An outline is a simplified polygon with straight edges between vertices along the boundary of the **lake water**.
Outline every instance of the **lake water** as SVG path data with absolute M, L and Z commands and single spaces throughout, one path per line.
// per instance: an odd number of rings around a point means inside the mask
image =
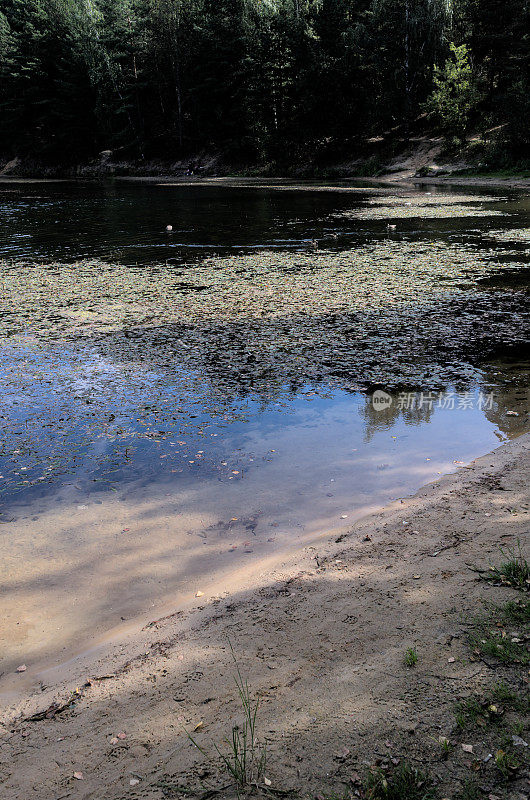
M 62 660 L 93 638 L 169 602 L 177 608 L 200 590 L 236 588 L 239 579 L 295 548 L 311 545 L 368 512 L 409 493 L 528 429 L 528 197 L 445 190 L 342 186 L 202 182 L 196 185 L 6 181 L 0 184 L 1 324 L 0 507 L 3 619 L 0 633 L 7 672 L 23 661 L 29 666 Z M 373 405 L 374 390 L 386 392 L 386 406 Z

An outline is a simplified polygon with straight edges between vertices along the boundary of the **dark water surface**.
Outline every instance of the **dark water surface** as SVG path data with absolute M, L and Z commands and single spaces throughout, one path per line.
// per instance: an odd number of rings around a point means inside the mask
M 323 215 L 351 205 L 351 197 L 321 192 L 291 192 L 262 189 L 258 187 L 134 185 L 119 183 L 61 183 L 12 185 L 0 192 L 0 252 L 4 257 L 58 260 L 97 258 L 129 264 L 187 258 L 197 249 L 196 257 L 221 250 L 264 247 L 295 248 L 327 230 L 319 220 Z M 168 236 L 164 230 L 169 223 L 174 231 Z
M 64 648 L 79 631 L 90 635 L 95 617 L 110 627 L 119 613 L 136 614 L 222 560 L 225 569 L 241 567 L 241 559 L 257 559 L 343 525 L 486 452 L 528 428 L 528 361 L 522 328 L 528 305 L 528 245 L 521 237 L 500 241 L 492 232 L 526 230 L 529 200 L 513 193 L 492 201 L 457 201 L 482 212 L 479 216 L 452 215 L 439 217 L 395 213 L 395 219 L 359 219 L 341 214 L 371 207 L 374 187 L 356 193 L 268 187 L 5 182 L 0 184 L 0 252 L 4 303 L 0 363 L 0 534 L 4 534 L 4 590 L 13 597 L 6 637 L 35 600 L 51 609 L 14 645 L 14 654 L 33 637 L 36 656 L 50 651 L 47 627 L 64 623 Z M 439 269 L 437 258 L 429 262 L 429 247 L 454 254 L 462 284 L 453 295 L 443 294 L 444 266 L 424 304 L 421 286 L 413 297 L 385 272 L 387 260 L 398 259 L 398 273 L 417 249 L 423 247 L 429 270 Z M 389 287 L 384 296 L 355 305 L 363 290 L 362 275 L 347 308 L 339 286 L 343 253 L 348 270 L 362 257 Z M 121 565 L 123 533 L 131 531 L 143 541 L 128 537 L 127 581 L 146 565 L 150 546 L 159 559 L 133 590 L 123 591 L 124 572 L 96 582 L 101 552 Z M 69 598 L 69 576 L 56 570 L 57 559 L 75 558 L 76 599 L 87 607 L 86 619 L 74 621 L 54 604 L 58 592 Z M 91 299 L 81 295 L 85 275 L 114 263 L 107 305 L 101 306 L 100 287 Z M 275 316 L 277 304 L 298 291 L 298 282 L 305 284 L 298 308 Z M 390 409 L 374 408 L 371 394 L 378 384 L 391 393 Z M 229 299 L 205 320 L 201 304 L 214 304 L 221 291 Z M 394 363 L 393 383 L 377 379 L 379 365 Z M 311 274 L 312 240 L 318 240 L 317 277 Z M 330 279 L 322 252 L 338 259 Z M 483 259 L 487 275 L 475 275 L 474 257 Z M 424 201 L 451 193 L 422 189 Z M 416 353 L 424 365 L 411 384 Z M 467 346 L 480 327 L 482 338 L 474 349 Z M 35 297 L 41 286 L 54 286 L 49 296 Z M 70 264 L 84 259 L 94 263 L 78 270 Z M 61 270 L 55 263 L 68 264 L 68 288 Z M 396 318 L 388 336 L 382 331 L 389 317 Z M 408 329 L 415 314 L 423 318 L 416 330 Z M 128 282 L 121 298 L 115 280 Z M 164 293 L 165 278 L 173 287 L 169 299 Z M 396 234 L 387 230 L 387 221 L 399 225 Z M 100 525 L 109 537 L 90 534 Z M 270 252 L 282 259 L 279 273 Z M 133 295 L 142 281 L 142 300 Z M 20 573 L 32 576 L 22 587 Z M 202 273 L 204 258 L 214 259 Z
M 327 247 L 340 248 L 386 235 L 385 227 L 381 222 L 364 220 L 354 225 L 330 216 L 355 207 L 362 207 L 365 200 L 381 192 L 367 181 L 352 194 L 345 191 L 328 191 L 328 186 L 301 183 L 299 191 L 283 183 L 275 187 L 215 185 L 132 184 L 120 182 L 0 182 L 0 256 L 13 259 L 62 260 L 96 258 L 128 264 L 188 260 L 191 254 L 199 258 L 209 253 L 262 248 L 297 249 L 316 238 Z M 490 228 L 502 227 L 496 218 L 404 219 L 396 212 L 400 232 L 415 238 L 430 237 L 472 241 Z M 497 192 L 500 202 L 488 206 L 510 214 L 510 227 L 528 225 L 530 199 L 514 192 Z M 448 195 L 450 188 L 424 187 L 421 194 L 428 192 L 431 198 Z M 475 195 L 478 201 L 486 192 L 454 189 L 457 195 Z M 174 229 L 169 236 L 164 230 L 169 223 Z M 340 239 L 328 239 L 330 233 Z

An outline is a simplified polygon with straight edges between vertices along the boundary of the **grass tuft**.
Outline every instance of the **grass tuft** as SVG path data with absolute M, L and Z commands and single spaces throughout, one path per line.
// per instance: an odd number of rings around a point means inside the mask
M 407 649 L 404 658 L 404 662 L 406 666 L 410 668 L 415 666 L 418 661 L 418 654 L 415 648 L 412 647 Z
M 477 655 L 482 655 L 494 658 L 505 664 L 516 663 L 527 665 L 530 661 L 530 655 L 526 640 L 530 623 L 530 601 L 525 600 L 510 601 L 502 606 L 493 607 L 488 615 L 476 618 L 472 624 L 469 640 Z
M 453 749 L 453 745 L 447 737 L 441 736 L 438 740 L 439 745 L 441 750 L 441 754 L 442 760 L 447 760 L 449 756 Z
M 498 681 L 492 688 L 491 698 L 493 703 L 505 708 L 506 710 L 515 711 L 523 713 L 530 713 L 530 695 L 526 689 L 522 694 L 515 691 L 503 681 Z
M 372 769 L 367 775 L 364 782 L 365 800 L 434 800 L 436 794 L 432 779 L 426 774 L 412 767 L 405 762 L 390 774 L 379 768 Z
M 475 696 L 470 697 L 456 705 L 455 712 L 457 726 L 461 729 L 471 728 L 477 726 L 483 727 L 501 722 L 505 711 L 521 712 L 526 713 L 529 708 L 529 696 L 525 693 L 518 693 L 513 690 L 505 683 L 501 681 L 493 686 L 486 695 L 480 698 Z
M 519 769 L 520 763 L 516 756 L 513 753 L 500 749 L 496 751 L 494 758 L 495 765 L 502 775 L 505 780 L 513 777 L 514 773 Z
M 213 747 L 226 773 L 232 777 L 238 790 L 245 789 L 262 781 L 266 765 L 267 753 L 265 745 L 258 741 L 256 724 L 259 707 L 259 698 L 253 701 L 247 679 L 242 676 L 231 642 L 229 643 L 236 668 L 235 681 L 243 712 L 243 720 L 241 725 L 233 725 L 230 736 L 224 738 L 224 749 L 214 743 Z M 186 731 L 188 737 L 194 746 L 205 756 L 209 758 L 208 752 Z
M 456 721 L 458 728 L 463 729 L 475 726 L 480 721 L 480 725 L 487 719 L 488 713 L 486 707 L 475 697 L 470 697 L 465 700 L 458 703 L 456 707 Z
M 521 591 L 530 591 L 530 565 L 522 553 L 519 541 L 517 547 L 506 551 L 499 550 L 506 561 L 497 566 L 491 566 L 488 571 L 481 572 L 482 579 L 488 582 L 512 587 Z
M 458 796 L 458 800 L 480 800 L 484 796 L 481 790 L 474 779 L 466 779 L 463 783 L 461 792 Z

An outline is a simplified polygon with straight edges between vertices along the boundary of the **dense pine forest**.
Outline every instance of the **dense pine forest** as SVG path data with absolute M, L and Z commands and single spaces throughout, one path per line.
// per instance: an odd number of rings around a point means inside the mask
M 54 163 L 79 163 L 94 158 L 103 149 L 111 149 L 123 159 L 180 159 L 204 151 L 217 151 L 246 163 L 288 165 L 320 152 L 360 152 L 364 141 L 393 130 L 410 131 L 419 121 L 446 136 L 448 142 L 463 142 L 467 134 L 489 131 L 486 158 L 494 165 L 523 164 L 529 141 L 530 83 L 528 69 L 528 38 L 530 19 L 527 0 L 0 0 L 0 158 L 31 157 Z

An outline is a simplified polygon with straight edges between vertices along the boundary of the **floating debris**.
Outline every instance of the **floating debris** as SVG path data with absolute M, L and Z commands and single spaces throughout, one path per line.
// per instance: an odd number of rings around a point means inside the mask
M 87 465 L 83 485 L 108 489 L 130 476 L 134 463 L 149 455 L 167 472 L 214 471 L 228 480 L 241 480 L 247 463 L 224 459 L 214 449 L 204 455 L 196 438 L 218 435 L 212 428 L 246 420 L 250 403 L 285 402 L 309 386 L 321 395 L 334 388 L 359 391 L 381 383 L 388 389 L 466 387 L 478 379 L 482 360 L 504 348 L 516 348 L 528 341 L 530 324 L 527 288 L 513 285 L 513 275 L 527 275 L 526 254 L 446 241 L 414 241 L 387 239 L 340 251 L 297 252 L 269 250 L 209 258 L 180 265 L 157 264 L 129 266 L 90 259 L 68 264 L 0 261 L 0 378 L 4 405 L 0 416 L 2 493 L 24 492 Z M 505 231 L 507 243 L 513 241 L 512 231 Z
M 452 206 L 467 203 L 472 204 L 490 202 L 498 202 L 507 201 L 506 197 L 486 195 L 465 195 L 432 193 L 405 193 L 401 195 L 369 200 L 370 204 L 382 205 L 413 206 Z
M 486 234 L 487 238 L 494 239 L 501 242 L 525 243 L 524 244 L 530 243 L 530 228 L 518 228 L 520 229 L 496 230 L 489 230 Z
M 390 218 L 394 219 L 399 217 L 400 219 L 413 218 L 454 218 L 477 217 L 506 216 L 506 212 L 490 209 L 482 209 L 477 206 L 447 202 L 435 203 L 422 203 L 406 201 L 381 203 L 374 200 L 370 202 L 371 208 L 358 208 L 335 213 L 331 216 L 335 218 L 347 218 L 365 220 L 382 220 Z

